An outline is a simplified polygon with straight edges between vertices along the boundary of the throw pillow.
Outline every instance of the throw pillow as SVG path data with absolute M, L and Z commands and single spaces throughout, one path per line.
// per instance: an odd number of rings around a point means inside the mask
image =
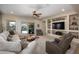
M 55 42 L 58 43 L 60 42 L 60 39 L 56 38 L 55 37 Z
M 24 39 L 22 40 L 21 41 L 21 45 L 22 49 L 20 50 L 22 50 L 27 47 L 28 44 L 27 43 Z
M 7 40 L 8 41 L 12 41 L 12 35 L 8 35 Z

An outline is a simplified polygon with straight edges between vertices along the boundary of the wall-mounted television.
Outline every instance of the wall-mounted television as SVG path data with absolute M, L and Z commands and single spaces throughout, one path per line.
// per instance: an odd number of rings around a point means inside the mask
M 52 23 L 52 29 L 65 29 L 65 25 L 64 22 L 55 22 L 57 23 Z

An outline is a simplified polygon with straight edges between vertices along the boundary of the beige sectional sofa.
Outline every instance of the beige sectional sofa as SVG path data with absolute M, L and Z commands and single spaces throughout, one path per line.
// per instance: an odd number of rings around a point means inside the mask
M 25 49 L 21 50 L 21 40 L 20 40 L 18 35 L 14 35 L 12 39 L 12 41 L 7 41 L 7 36 L 8 38 L 9 32 L 7 31 L 2 32 L 4 33 L 0 33 L 0 54 L 32 54 L 34 49 L 35 49 L 36 44 L 36 40 L 33 41 L 29 43 Z

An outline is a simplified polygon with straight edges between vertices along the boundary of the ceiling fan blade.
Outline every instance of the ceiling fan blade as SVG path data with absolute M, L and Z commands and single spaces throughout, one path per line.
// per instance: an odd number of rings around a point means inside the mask
M 42 13 L 38 13 L 38 15 L 42 15 Z
M 42 16 L 42 13 L 36 13 L 36 11 L 33 11 L 33 16 L 40 17 L 41 14 Z
M 36 14 L 36 11 L 33 11 L 33 14 Z

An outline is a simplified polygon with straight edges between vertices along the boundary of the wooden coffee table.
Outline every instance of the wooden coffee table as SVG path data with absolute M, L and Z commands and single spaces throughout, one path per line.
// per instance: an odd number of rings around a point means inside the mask
M 28 42 L 35 41 L 33 40 L 40 38 L 37 36 L 33 37 L 29 37 L 28 36 L 27 41 L 30 41 Z

